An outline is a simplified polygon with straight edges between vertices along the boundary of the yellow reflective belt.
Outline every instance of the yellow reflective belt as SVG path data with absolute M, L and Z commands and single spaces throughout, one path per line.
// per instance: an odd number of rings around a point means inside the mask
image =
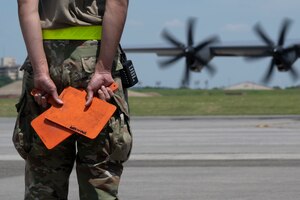
M 98 25 L 96 26 L 92 25 L 94 26 L 74 26 L 65 28 L 55 29 L 43 29 L 42 31 L 44 41 L 45 40 L 101 40 L 102 30 L 102 26 Z

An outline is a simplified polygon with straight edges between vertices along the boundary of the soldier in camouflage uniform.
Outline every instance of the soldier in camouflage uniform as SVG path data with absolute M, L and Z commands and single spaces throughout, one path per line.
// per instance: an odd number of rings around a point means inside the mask
M 118 200 L 118 187 L 123 168 L 123 164 L 128 158 L 131 150 L 132 140 L 129 124 L 129 114 L 126 89 L 122 87 L 122 83 L 118 72 L 122 67 L 118 45 L 125 21 L 128 1 L 124 0 L 111 0 L 107 1 L 99 0 L 50 0 L 19 0 L 19 14 L 21 27 L 29 56 L 22 67 L 24 71 L 22 95 L 17 106 L 18 115 L 13 136 L 13 142 L 18 152 L 26 162 L 25 175 L 25 200 L 33 199 L 48 200 L 57 199 L 62 200 L 67 199 L 68 191 L 69 177 L 75 162 L 81 200 Z M 41 140 L 30 125 L 31 121 L 50 106 L 45 103 L 50 96 L 59 104 L 63 103 L 58 96 L 65 87 L 72 86 L 76 88 L 85 88 L 87 92 L 87 107 L 91 102 L 93 95 L 100 95 L 98 97 L 118 106 L 116 111 L 106 126 L 96 138 L 92 140 L 75 133 L 50 151 L 44 145 Z M 41 8 L 47 9 L 54 8 L 58 6 L 68 5 L 64 12 L 77 12 L 76 20 L 65 20 L 65 23 L 76 25 L 103 24 L 102 41 L 96 40 L 42 40 L 40 28 L 45 28 L 43 22 L 48 23 L 45 16 L 48 12 L 41 12 Z M 117 82 L 119 87 L 114 94 L 108 87 L 113 81 Z M 43 92 L 32 98 L 30 93 L 34 87 Z M 40 16 L 41 26 L 33 25 L 37 16 Z M 52 24 L 55 29 L 64 25 L 53 20 Z M 78 12 L 85 14 L 87 18 L 81 17 L 81 21 L 76 21 L 81 16 Z M 113 17 L 118 19 L 112 19 L 112 11 L 119 12 Z M 109 23 L 114 23 L 115 27 L 109 27 Z M 40 15 L 35 15 L 38 7 Z M 63 20 L 56 20 L 63 23 Z M 42 77 L 46 73 L 46 78 Z M 106 52 L 102 53 L 104 48 Z M 55 12 L 59 13 L 56 8 Z M 89 21 L 86 19 L 94 19 Z

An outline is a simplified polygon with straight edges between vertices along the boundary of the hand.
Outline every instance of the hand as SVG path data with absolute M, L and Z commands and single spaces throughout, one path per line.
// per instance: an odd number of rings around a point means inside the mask
M 98 97 L 103 100 L 107 100 L 106 101 L 110 100 L 110 99 L 114 94 L 114 93 L 111 89 L 110 87 L 101 86 L 101 87 L 98 91 Z
M 108 100 L 112 97 L 114 93 L 113 92 L 109 87 L 114 81 L 110 72 L 104 72 L 100 73 L 95 73 L 91 79 L 86 89 L 87 93 L 87 97 L 86 106 L 90 106 L 91 102 L 92 104 L 92 99 L 94 95 L 94 94 L 98 94 L 99 98 L 100 98 L 103 100 Z
M 54 101 L 54 103 L 61 105 L 63 104 L 63 102 L 58 96 L 57 89 L 54 83 L 50 77 L 49 75 L 40 75 L 36 74 L 38 75 L 34 75 L 34 85 L 37 90 L 40 91 L 40 92 L 35 95 L 34 96 L 35 101 L 40 105 L 45 108 L 46 108 L 48 104 L 47 102 L 48 98 L 52 98 Z

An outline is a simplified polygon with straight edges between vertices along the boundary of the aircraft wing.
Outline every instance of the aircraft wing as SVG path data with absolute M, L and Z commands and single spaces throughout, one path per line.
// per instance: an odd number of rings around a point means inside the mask
M 222 45 L 218 45 L 220 46 L 212 46 L 210 47 L 211 55 L 214 56 L 232 56 L 251 57 L 259 57 L 270 56 L 271 54 L 272 48 L 269 47 L 264 45 L 244 46 L 237 46 L 231 45 L 233 46 Z
M 212 45 L 208 47 L 210 52 L 211 56 L 247 56 L 269 56 L 272 49 L 269 47 L 265 45 L 226 45 L 220 44 L 218 45 Z M 155 46 L 151 47 L 149 44 L 149 46 L 133 47 L 124 47 L 124 51 L 127 53 L 153 53 L 158 55 L 159 56 L 175 56 L 182 52 L 182 49 L 174 47 L 164 46 L 163 45 L 159 46 Z
M 159 56 L 175 56 L 182 52 L 182 49 L 165 45 L 159 45 L 155 46 L 147 45 L 149 46 L 145 46 L 127 47 L 123 47 L 123 50 L 127 53 L 154 53 L 158 55 Z

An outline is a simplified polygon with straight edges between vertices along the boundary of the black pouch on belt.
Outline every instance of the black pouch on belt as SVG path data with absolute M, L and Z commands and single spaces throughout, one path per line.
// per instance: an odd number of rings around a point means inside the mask
M 127 60 L 126 54 L 125 53 L 120 44 L 121 56 L 121 62 L 123 67 L 124 68 L 119 71 L 122 82 L 123 87 L 128 88 L 132 87 L 133 86 L 138 83 L 138 78 L 135 71 L 134 66 L 131 60 Z

